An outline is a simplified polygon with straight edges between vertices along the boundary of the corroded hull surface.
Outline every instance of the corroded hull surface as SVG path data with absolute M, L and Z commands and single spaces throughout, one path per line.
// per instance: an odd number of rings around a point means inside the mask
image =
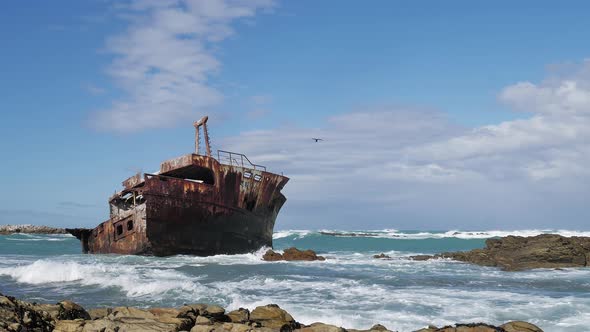
M 215 158 L 191 154 L 162 163 L 159 174 L 146 174 L 130 178 L 123 183 L 125 189 L 111 198 L 111 218 L 93 229 L 68 229 L 71 233 L 81 240 L 84 253 L 97 253 L 138 254 L 164 256 L 179 254 L 188 254 L 205 256 L 219 254 L 234 254 L 252 252 L 263 246 L 272 246 L 272 234 L 278 212 L 287 199 L 279 192 L 289 179 L 283 176 L 260 170 L 221 164 Z

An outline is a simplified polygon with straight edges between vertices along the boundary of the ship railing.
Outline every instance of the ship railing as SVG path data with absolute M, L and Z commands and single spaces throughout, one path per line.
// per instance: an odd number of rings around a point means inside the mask
M 237 166 L 254 169 L 255 170 L 261 170 L 266 171 L 266 167 L 261 165 L 254 164 L 243 154 L 227 151 L 221 150 L 217 150 L 218 156 L 217 160 L 221 163 L 228 164 L 231 166 Z

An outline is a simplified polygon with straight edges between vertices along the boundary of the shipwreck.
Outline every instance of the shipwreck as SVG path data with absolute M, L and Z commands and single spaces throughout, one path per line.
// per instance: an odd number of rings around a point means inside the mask
M 275 220 L 287 198 L 280 192 L 289 179 L 283 175 L 268 172 L 264 166 L 253 164 L 244 154 L 218 150 L 216 159 L 212 156 L 207 128 L 207 116 L 195 123 L 195 153 L 184 155 L 161 163 L 159 171 L 155 173 L 139 173 L 123 181 L 123 189 L 109 198 L 110 218 L 92 229 L 78 228 L 66 230 L 80 240 L 83 253 L 104 254 L 109 253 L 164 256 L 182 254 L 205 256 L 220 254 L 235 254 L 251 252 L 265 246 L 272 247 L 272 237 Z M 202 127 L 206 154 L 200 154 L 200 137 Z

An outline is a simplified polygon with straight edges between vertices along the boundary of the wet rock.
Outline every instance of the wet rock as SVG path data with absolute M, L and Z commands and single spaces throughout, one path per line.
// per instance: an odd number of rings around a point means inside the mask
M 282 254 L 274 252 L 273 250 L 269 249 L 263 256 L 263 260 L 266 261 L 279 261 L 284 260 Z
M 282 261 L 280 260 L 289 261 L 324 261 L 326 257 L 319 256 L 312 250 L 300 250 L 296 248 L 292 247 L 284 250 L 283 254 L 277 253 L 272 250 L 268 250 L 263 256 L 263 260 L 268 261 Z
M 391 259 L 391 257 L 383 253 L 375 255 L 374 254 L 373 258 L 378 259 Z
M 65 300 L 58 303 L 59 307 L 60 307 L 58 312 L 57 319 L 62 320 L 68 320 L 83 319 L 87 320 L 91 319 L 89 313 L 81 306 L 71 301 Z
M 286 328 L 296 328 L 298 325 L 290 314 L 275 304 L 271 304 L 269 305 L 256 307 L 250 314 L 250 320 L 254 322 L 260 323 L 260 326 L 264 327 L 281 329 Z
M 434 258 L 434 256 L 428 255 L 413 255 L 415 256 L 410 256 L 411 261 L 412 260 L 419 261 L 425 261 Z
M 237 310 L 232 311 L 228 313 L 227 314 L 228 319 L 229 318 L 231 322 L 236 323 L 247 323 L 250 319 L 250 313 L 248 309 L 240 308 Z
M 297 249 L 297 248 L 292 247 L 284 250 L 283 257 L 286 261 L 293 261 L 297 260 L 308 261 L 313 261 L 320 260 L 318 261 L 323 261 L 326 259 L 322 256 L 318 256 L 313 250 L 306 250 L 302 251 Z
M 184 306 L 180 308 L 179 307 L 179 312 L 177 316 L 177 318 L 187 318 L 191 320 L 193 322 L 195 322 L 198 315 L 199 315 L 199 311 L 190 306 Z
M 193 309 L 197 315 L 200 315 L 203 311 L 204 313 L 205 309 L 209 306 L 206 304 L 199 303 L 197 304 L 192 304 L 184 305 Z
M 54 322 L 48 314 L 43 315 L 42 313 L 36 310 L 34 305 L 25 301 L 21 301 L 13 297 L 7 296 L 0 294 L 0 320 L 3 329 L 11 331 L 52 331 L 54 327 Z
M 538 327 L 530 323 L 521 321 L 514 321 L 506 323 L 500 326 L 502 328 L 507 332 L 544 332 Z
M 582 267 L 587 266 L 587 258 L 590 253 L 590 237 L 567 237 L 551 234 L 544 234 L 532 237 L 507 236 L 499 239 L 487 239 L 485 249 L 477 249 L 466 252 L 448 252 L 433 256 L 447 258 L 484 266 L 495 266 L 507 271 L 515 271 L 538 268 L 549 268 Z

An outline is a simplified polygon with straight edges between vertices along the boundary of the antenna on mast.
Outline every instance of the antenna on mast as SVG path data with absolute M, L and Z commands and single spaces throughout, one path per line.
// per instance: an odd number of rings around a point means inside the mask
M 196 130 L 195 139 L 195 154 L 199 154 L 200 131 L 200 127 L 203 127 L 204 137 L 206 149 L 207 156 L 211 158 L 211 153 L 209 137 L 207 127 L 208 116 L 205 116 L 198 121 L 197 121 L 193 124 Z

